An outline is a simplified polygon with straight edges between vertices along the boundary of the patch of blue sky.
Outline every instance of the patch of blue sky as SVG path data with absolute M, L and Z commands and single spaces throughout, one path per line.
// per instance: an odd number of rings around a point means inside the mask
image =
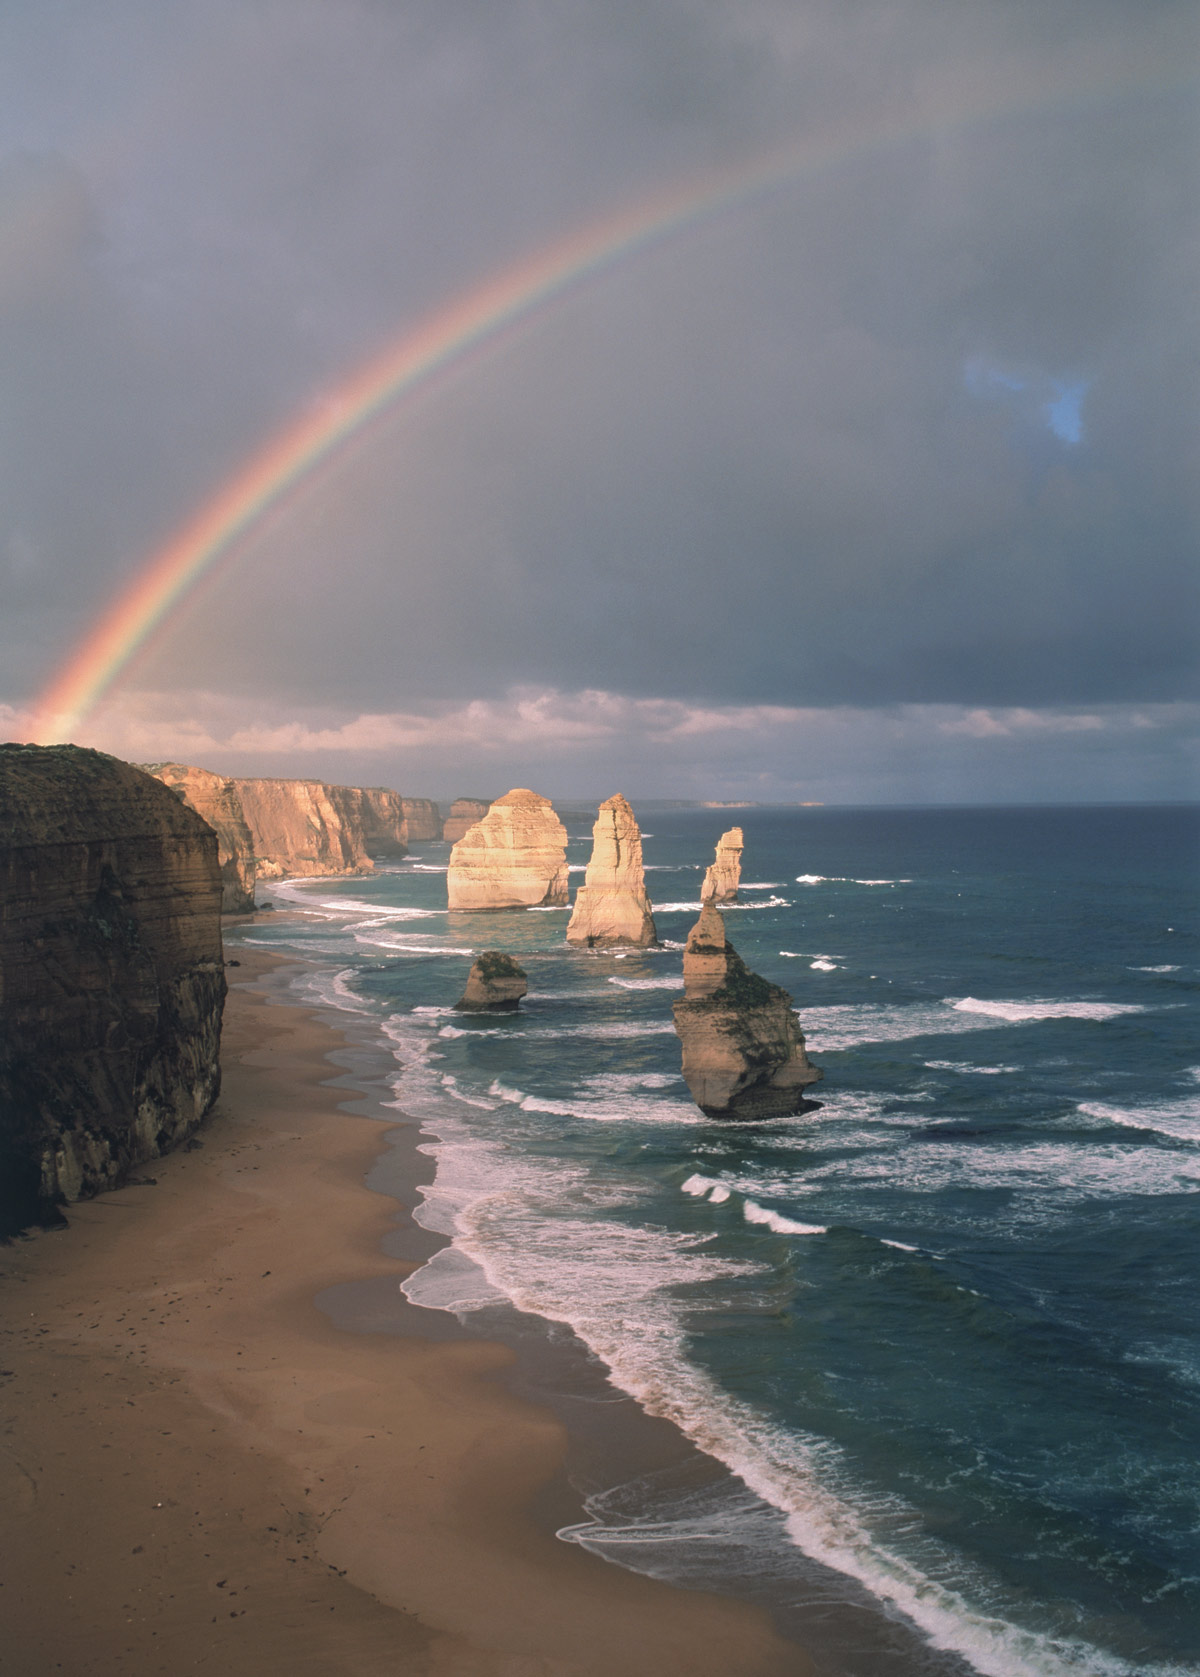
M 990 362 L 979 356 L 965 362 L 963 373 L 964 384 L 970 394 L 981 400 L 1002 400 L 1044 425 L 1061 441 L 1073 446 L 1083 441 L 1083 404 L 1088 388 L 1087 381 L 1067 382 L 1037 371 L 1018 372 Z

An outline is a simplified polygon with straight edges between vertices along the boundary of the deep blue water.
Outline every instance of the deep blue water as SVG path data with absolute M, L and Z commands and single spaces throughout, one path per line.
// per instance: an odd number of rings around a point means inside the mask
M 315 964 L 306 993 L 374 1022 L 397 1056 L 396 1103 L 424 1123 L 438 1167 L 422 1219 L 455 1239 L 405 1288 L 417 1302 L 471 1311 L 504 1294 L 522 1308 L 571 1325 L 629 1392 L 730 1467 L 757 1497 L 672 1512 L 682 1541 L 741 1532 L 750 1549 L 795 1546 L 906 1613 L 935 1644 L 998 1676 L 1200 1670 L 1200 1046 L 1197 1042 L 1199 812 L 1191 808 L 640 811 L 662 951 L 618 954 L 568 949 L 565 911 L 447 914 L 442 844 L 367 878 L 282 884 L 267 894 L 302 913 L 234 935 L 304 952 Z M 670 1012 L 703 867 L 722 828 L 737 820 L 746 831 L 742 901 L 726 911 L 727 934 L 752 968 L 792 991 L 813 1059 L 826 1070 L 819 1111 L 752 1127 L 707 1122 L 687 1099 Z M 593 1500 L 594 1525 L 571 1534 L 628 1563 L 656 1568 L 665 1516 L 625 1487 Z M 526 964 L 531 991 L 518 1017 L 480 1020 L 451 1014 L 474 952 L 508 949 Z M 569 858 L 581 870 L 591 841 L 577 838 Z

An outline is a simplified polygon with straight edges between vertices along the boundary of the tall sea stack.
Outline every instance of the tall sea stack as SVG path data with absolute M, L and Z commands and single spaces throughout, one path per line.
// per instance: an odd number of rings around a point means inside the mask
M 566 830 L 548 799 L 522 787 L 509 792 L 492 804 L 484 818 L 473 825 L 452 849 L 447 872 L 448 908 L 466 910 L 567 905 Z
M 640 830 L 628 801 L 618 794 L 601 803 L 593 832 L 593 850 L 583 885 L 579 888 L 566 935 L 569 943 L 590 947 L 628 946 L 643 947 L 657 943 L 657 933 L 645 887 Z
M 45 1214 L 54 1206 L 118 1184 L 129 1168 L 174 1146 L 195 1129 L 218 1094 L 220 1026 L 225 989 L 220 928 L 222 885 L 216 836 L 208 823 L 157 779 L 115 758 L 78 747 L 0 746 L 0 1191 L 4 1223 L 11 1229 Z
M 705 905 L 689 936 L 684 956 L 685 996 L 673 1006 L 676 1033 L 682 1042 L 682 1073 L 696 1103 L 708 1117 L 753 1120 L 792 1114 L 804 1108 L 803 1090 L 824 1075 L 808 1059 L 790 994 L 749 971 L 726 939 L 723 918 L 713 905 Z
M 721 904 L 736 901 L 740 884 L 741 858 L 744 846 L 743 833 L 741 827 L 734 827 L 722 835 L 716 847 L 714 863 L 708 867 L 701 889 L 701 903 Z

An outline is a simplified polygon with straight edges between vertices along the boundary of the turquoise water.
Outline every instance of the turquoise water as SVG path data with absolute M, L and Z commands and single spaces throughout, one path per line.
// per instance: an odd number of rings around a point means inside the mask
M 591 1498 L 591 1522 L 564 1534 L 634 1566 L 684 1577 L 740 1568 L 788 1583 L 788 1559 L 817 1563 L 915 1625 L 948 1665 L 1003 1676 L 1200 1670 L 1200 1046 L 1196 1041 L 1198 811 L 1125 809 L 639 811 L 662 951 L 590 953 L 565 946 L 566 910 L 448 915 L 444 845 L 430 844 L 371 878 L 282 883 L 265 893 L 299 913 L 233 936 L 306 954 L 305 995 L 352 1014 L 394 1049 L 396 1105 L 421 1120 L 438 1169 L 420 1219 L 454 1239 L 405 1287 L 415 1302 L 470 1313 L 504 1299 L 575 1330 L 623 1388 L 733 1470 L 735 1490 L 698 1505 L 646 1484 Z M 825 1069 L 818 1112 L 750 1127 L 707 1122 L 687 1099 L 670 1015 L 703 868 L 730 818 L 746 829 L 742 901 L 726 912 L 727 935 L 753 969 L 792 991 L 813 1059 Z M 453 1015 L 472 955 L 492 946 L 518 955 L 531 983 L 521 1014 L 500 1020 Z M 581 871 L 591 843 L 581 830 L 568 858 Z

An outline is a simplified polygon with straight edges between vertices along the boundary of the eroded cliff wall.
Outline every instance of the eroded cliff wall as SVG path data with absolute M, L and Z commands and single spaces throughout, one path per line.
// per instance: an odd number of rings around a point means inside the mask
M 378 787 L 361 788 L 365 848 L 371 858 L 403 858 L 407 853 L 407 826 L 403 800 L 398 793 L 390 789 Z
M 82 748 L 9 745 L 0 749 L 0 1211 L 10 1229 L 32 1220 L 53 1206 L 117 1184 L 130 1167 L 177 1144 L 196 1128 L 218 1092 L 220 1025 L 225 990 L 220 929 L 222 886 L 216 835 L 204 820 L 161 782 L 128 763 Z
M 256 863 L 251 832 L 246 822 L 240 797 L 233 781 L 205 769 L 171 762 L 140 765 L 173 790 L 212 827 L 217 837 L 223 885 L 222 910 L 228 914 L 253 912 Z
M 440 839 L 443 835 L 443 824 L 439 807 L 435 801 L 425 799 L 401 797 L 404 822 L 403 839 L 406 844 Z
M 486 801 L 469 798 L 461 798 L 453 801 L 449 813 L 442 826 L 441 838 L 453 843 L 464 837 L 467 832 L 487 815 L 490 806 Z
M 360 789 L 330 785 L 318 781 L 283 779 L 236 779 L 234 783 L 252 836 L 259 878 L 275 878 L 371 871 L 373 865 L 367 851 L 364 819 L 365 797 Z

